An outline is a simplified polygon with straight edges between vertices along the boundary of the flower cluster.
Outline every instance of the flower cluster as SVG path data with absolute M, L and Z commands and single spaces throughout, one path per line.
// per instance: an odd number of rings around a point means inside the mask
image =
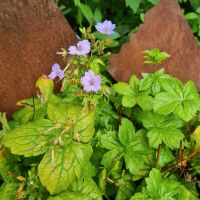
M 81 83 L 83 86 L 83 90 L 87 92 L 96 92 L 101 89 L 101 83 L 102 81 L 100 76 L 93 74 L 95 73 L 91 70 L 88 70 L 81 79 Z M 68 48 L 68 52 L 70 55 L 83 56 L 87 55 L 91 50 L 91 43 L 86 39 L 82 40 L 80 40 L 77 44 Z M 116 27 L 117 26 L 110 21 L 108 20 L 103 21 L 105 22 L 100 23 L 100 22 L 95 25 L 96 30 L 100 33 L 108 35 L 111 35 Z M 52 66 L 52 70 L 48 77 L 53 80 L 54 79 L 57 77 L 60 79 L 64 78 L 65 75 L 64 70 L 60 69 L 60 65 L 56 63 Z M 65 51 L 61 52 L 57 52 L 57 54 L 61 55 L 64 57 L 66 56 L 67 52 Z

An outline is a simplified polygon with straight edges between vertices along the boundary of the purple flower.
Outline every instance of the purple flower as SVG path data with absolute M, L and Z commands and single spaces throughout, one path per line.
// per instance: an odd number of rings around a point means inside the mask
M 80 55 L 78 56 L 84 55 L 90 52 L 91 47 L 90 46 L 90 42 L 87 40 L 81 40 L 83 41 L 79 41 L 77 44 L 77 46 L 71 46 L 68 48 L 69 54 L 74 55 Z
M 84 91 L 88 92 L 92 91 L 95 92 L 101 89 L 101 83 L 102 81 L 100 76 L 93 74 L 95 73 L 91 70 L 88 71 L 84 73 L 86 74 L 81 78 L 81 82 L 83 86 Z
M 112 24 L 112 22 L 108 20 L 103 21 L 105 22 L 100 23 L 100 22 L 95 25 L 95 27 L 97 30 L 98 31 L 103 34 L 111 35 L 113 32 L 113 31 L 116 27 L 116 25 L 114 24 Z
M 53 80 L 57 77 L 59 77 L 59 79 L 63 79 L 65 74 L 64 75 L 64 71 L 60 69 L 60 65 L 56 63 L 52 66 L 52 71 L 51 72 L 48 76 L 49 78 Z

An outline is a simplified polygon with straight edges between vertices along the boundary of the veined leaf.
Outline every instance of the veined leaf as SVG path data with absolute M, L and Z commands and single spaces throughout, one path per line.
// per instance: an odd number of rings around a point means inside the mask
M 137 104 L 144 110 L 151 110 L 153 106 L 153 98 L 145 91 L 139 91 L 139 85 L 140 83 L 137 77 L 133 75 L 130 79 L 129 82 L 129 84 L 121 82 L 118 83 L 114 85 L 114 88 L 116 92 L 122 95 L 123 95 L 122 100 L 122 105 L 126 107 L 133 107 Z
M 125 148 L 124 156 L 126 167 L 134 177 L 135 180 L 137 180 L 141 178 L 146 175 L 149 171 L 152 164 L 151 164 L 153 160 L 153 156 L 155 152 L 149 147 L 148 142 L 146 136 L 146 132 L 145 130 L 141 130 L 136 133 L 135 133 L 133 141 L 129 144 L 131 145 L 126 145 Z
M 171 161 L 173 161 L 175 158 L 173 154 L 172 153 L 169 148 L 165 147 L 161 147 L 160 152 L 160 154 L 158 162 L 157 162 L 160 167 L 163 167 L 164 166 Z
M 114 148 L 103 155 L 101 162 L 103 164 L 105 168 L 109 170 L 113 168 L 118 161 L 121 160 L 121 159 L 123 155 L 123 148 L 121 147 L 118 147 Z
M 145 179 L 147 186 L 142 188 L 142 193 L 137 193 L 130 199 L 133 200 L 137 200 L 156 199 L 183 200 L 189 200 L 187 199 L 196 200 L 199 199 L 196 197 L 191 193 L 183 186 L 178 182 L 175 180 L 171 178 L 162 178 L 161 175 L 160 171 L 156 169 L 152 169 L 148 178 Z
M 123 150 L 123 146 L 120 143 L 117 136 L 117 133 L 113 131 L 114 132 L 108 132 L 108 133 L 101 136 L 101 141 L 100 139 L 101 147 L 103 148 L 111 150 L 109 151 L 103 155 L 101 162 L 107 170 L 108 169 L 112 169 L 118 161 L 122 158 L 124 149 Z
M 119 160 L 124 156 L 126 167 L 128 170 L 129 168 L 130 173 L 135 176 L 135 179 L 139 179 L 144 176 L 148 172 L 149 168 L 149 165 L 152 160 L 152 155 L 154 152 L 149 146 L 147 142 L 146 134 L 145 130 L 141 130 L 136 133 L 135 134 L 134 128 L 132 122 L 127 119 L 123 118 L 119 131 L 118 138 L 115 133 L 107 134 L 103 135 L 101 142 L 103 147 L 111 150 L 104 154 L 104 155 L 101 162 L 105 167 L 107 169 L 112 169 Z
M 46 152 L 49 147 L 49 142 L 55 132 L 53 125 L 49 120 L 44 119 L 32 122 L 22 125 L 8 133 L 3 137 L 3 141 L 2 141 L 5 146 L 11 148 L 11 152 L 14 154 L 20 155 L 24 155 L 26 157 L 35 156 L 40 155 Z
M 87 196 L 89 200 L 102 200 L 102 195 L 96 184 L 93 180 L 92 178 L 86 176 L 86 177 L 83 178 L 73 183 L 72 187 L 71 188 L 72 191 L 77 192 L 78 192 Z
M 73 125 L 74 129 L 74 134 L 77 139 L 83 142 L 88 142 L 93 136 L 95 129 L 94 131 L 95 112 L 86 107 L 84 108 L 81 106 L 74 104 L 61 102 L 59 105 L 52 104 L 48 104 L 48 108 L 47 111 L 49 119 L 54 122 L 59 124 L 66 125 Z
M 162 86 L 165 91 L 158 94 L 155 98 L 154 106 L 154 110 L 159 113 L 165 115 L 167 115 L 173 112 L 181 118 L 186 121 L 188 121 L 192 119 L 192 118 L 199 109 L 200 111 L 200 99 L 196 88 L 193 82 L 191 81 L 190 81 L 183 86 L 177 81 L 175 80 L 173 81 L 169 81 L 163 82 Z
M 68 192 L 64 192 L 58 195 L 54 196 L 51 196 L 47 199 L 50 200 L 89 200 L 89 199 L 86 195 L 78 193 L 79 192 L 75 192 L 67 191 Z
M 160 92 L 161 88 L 161 84 L 162 80 L 168 79 L 172 78 L 169 75 L 165 74 L 164 73 L 164 69 L 161 69 L 159 70 L 153 74 L 144 73 L 142 74 L 144 78 L 140 81 L 140 85 L 139 90 L 142 91 L 150 91 L 154 96 L 158 94 Z
M 70 184 L 77 178 L 81 178 L 83 174 L 84 170 L 84 167 L 88 164 L 92 151 L 92 147 L 88 144 L 83 144 L 71 141 L 70 141 L 62 147 L 58 146 L 53 147 L 47 151 L 45 155 L 39 165 L 38 170 L 38 174 L 41 181 L 43 185 L 47 187 L 48 191 L 52 194 L 57 194 L 66 189 L 67 189 Z
M 115 84 L 114 87 L 115 91 L 120 94 L 123 95 L 129 96 L 133 96 L 134 94 L 133 90 L 127 83 L 121 82 L 119 82 Z
M 142 111 L 137 113 L 137 119 L 143 123 L 143 125 L 147 130 L 147 136 L 151 147 L 157 148 L 160 143 L 164 142 L 168 147 L 173 148 L 178 148 L 180 143 L 180 142 L 184 137 L 183 133 L 178 129 L 183 126 L 183 121 L 179 118 L 174 115 L 166 115 L 168 116 L 158 114 L 158 113 L 146 111 Z
M 135 134 L 135 130 L 133 125 L 132 122 L 125 118 L 122 120 L 122 124 L 119 129 L 119 135 L 118 133 L 119 140 L 122 144 L 123 146 L 127 146 L 131 144 L 134 140 Z
M 118 180 L 117 183 L 118 187 L 117 194 L 115 198 L 115 200 L 126 200 L 130 198 L 134 192 L 135 190 L 134 186 L 135 188 L 135 186 L 131 180 L 130 179 L 128 180 L 127 181 L 126 176 L 124 176 L 124 177 Z
M 195 130 L 191 136 L 191 138 L 194 142 L 195 140 L 196 146 L 196 148 L 199 148 L 200 146 L 200 126 L 198 126 Z

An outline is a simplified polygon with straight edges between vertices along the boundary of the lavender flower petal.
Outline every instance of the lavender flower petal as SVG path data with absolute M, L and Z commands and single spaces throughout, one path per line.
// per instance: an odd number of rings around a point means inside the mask
M 52 71 L 55 71 L 56 72 L 60 70 L 60 65 L 56 63 L 52 66 Z
M 74 46 L 70 46 L 68 49 L 70 55 L 76 55 L 77 53 L 77 48 Z
M 55 79 L 57 75 L 56 72 L 52 71 L 48 76 L 50 79 L 54 80 Z
M 111 35 L 113 32 L 113 31 L 116 27 L 116 25 L 114 24 L 112 24 L 112 22 L 108 20 L 103 21 L 105 22 L 100 23 L 100 22 L 95 25 L 95 27 L 97 30 L 98 31 L 103 34 Z
M 89 71 L 85 72 L 85 74 L 81 79 L 81 83 L 83 86 L 84 91 L 89 92 L 91 91 L 96 92 L 101 89 L 101 81 L 102 81 L 100 76 L 93 74 L 95 73 L 91 70 L 87 70 Z
M 60 77 L 58 78 L 63 79 L 65 74 L 64 75 L 64 71 L 60 69 L 60 65 L 56 63 L 52 66 L 52 71 L 51 72 L 48 76 L 49 78 L 53 80 L 57 77 Z
M 70 46 L 68 49 L 70 55 L 77 55 L 81 56 L 89 53 L 91 49 L 90 42 L 87 40 L 81 40 L 83 41 L 79 41 L 76 46 Z

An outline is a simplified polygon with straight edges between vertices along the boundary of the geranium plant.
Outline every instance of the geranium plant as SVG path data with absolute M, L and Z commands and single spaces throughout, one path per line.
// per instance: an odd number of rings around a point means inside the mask
M 200 168 L 200 139 L 199 122 L 200 98 L 194 83 L 190 81 L 184 84 L 179 80 L 169 75 L 165 74 L 163 69 L 151 74 L 142 74 L 143 78 L 139 80 L 135 75 L 131 76 L 129 83 L 119 82 L 115 84 L 109 78 L 105 69 L 108 63 L 109 52 L 105 53 L 105 49 L 112 45 L 112 40 L 108 37 L 114 32 L 115 26 L 111 21 L 106 20 L 102 23 L 98 23 L 95 27 L 103 39 L 96 39 L 90 28 L 81 28 L 82 38 L 77 44 L 57 53 L 68 63 L 62 67 L 56 63 L 52 66 L 52 70 L 48 75 L 40 77 L 36 84 L 38 91 L 38 96 L 21 101 L 17 104 L 24 107 L 14 113 L 13 120 L 7 122 L 5 114 L 0 114 L 0 120 L 2 124 L 2 129 L 0 133 L 0 177 L 2 181 L 0 189 L 0 198 L 8 200 L 19 199 L 40 200 L 44 199 L 53 200 L 97 200 L 106 199 L 127 200 L 125 199 L 138 200 L 157 199 L 186 200 L 199 199 L 198 195 Z M 161 52 L 157 49 L 145 51 L 146 63 L 156 64 L 170 56 L 166 53 Z M 62 81 L 61 92 L 53 94 L 54 82 Z M 70 54 L 71 58 L 66 57 Z

